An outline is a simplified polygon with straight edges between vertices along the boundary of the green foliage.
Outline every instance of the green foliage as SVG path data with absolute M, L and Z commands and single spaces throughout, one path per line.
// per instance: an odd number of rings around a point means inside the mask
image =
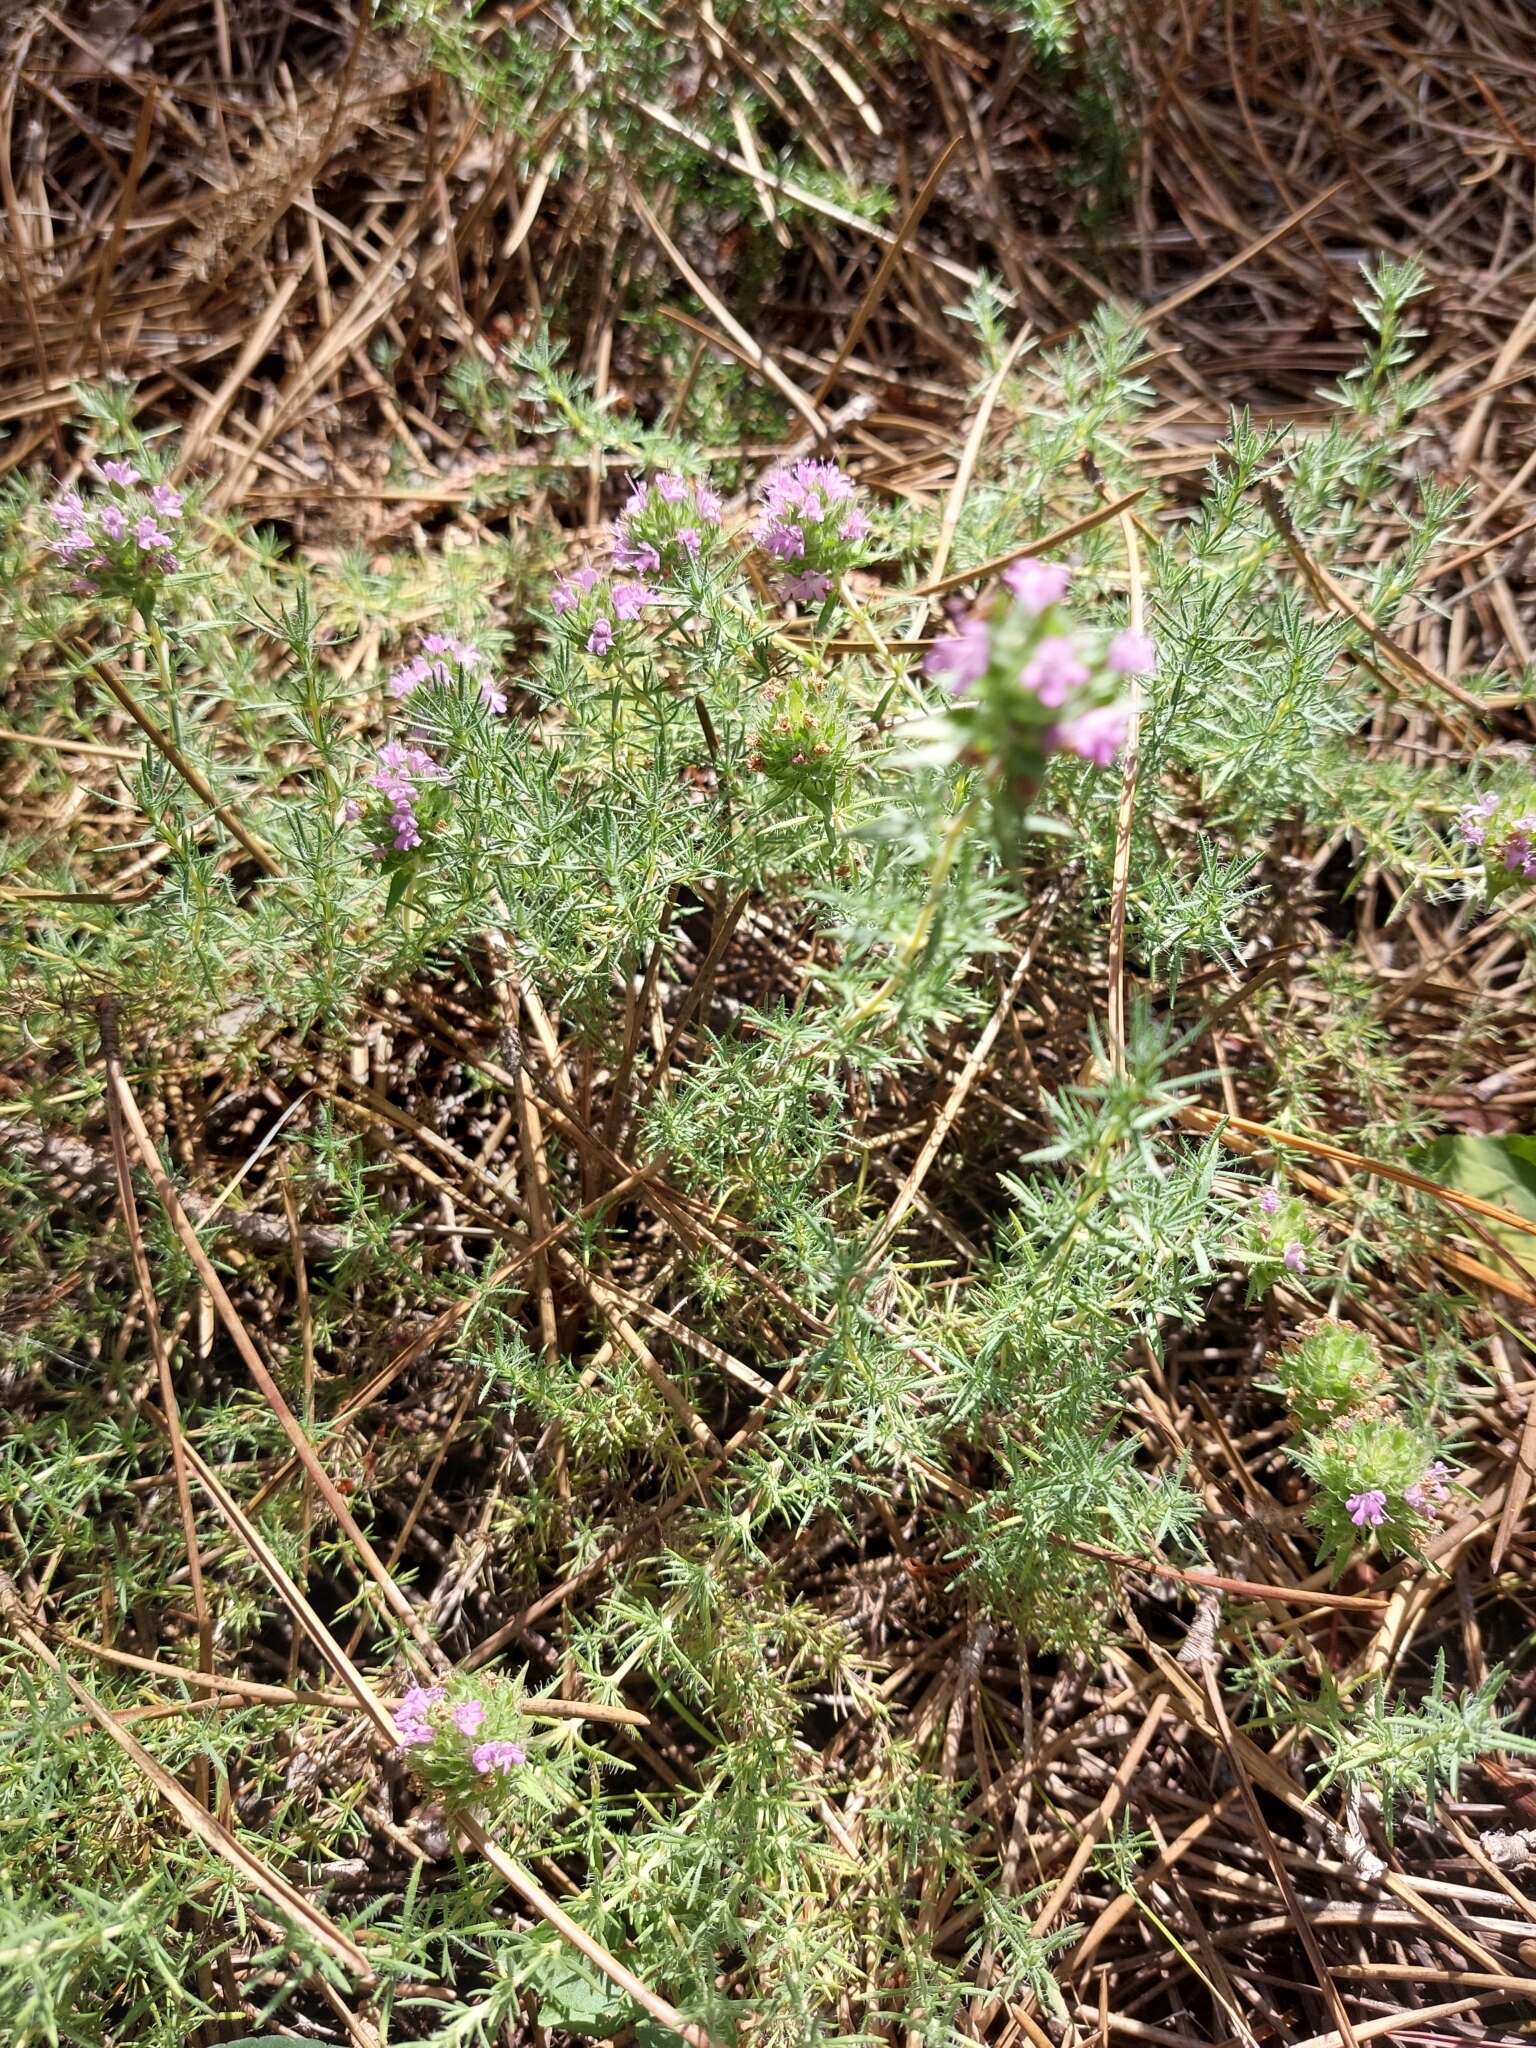
M 1315 1527 L 1324 1562 L 1422 1553 L 1451 1492 L 1439 1456 L 1471 1369 L 1451 1296 L 1420 1288 L 1383 1349 L 1354 1320 L 1367 1277 L 1427 1243 L 1416 1197 L 1362 1185 L 1337 1209 L 1278 1179 L 1267 1207 L 1195 1108 L 1238 1018 L 1267 1113 L 1402 1158 L 1427 1140 L 1425 1092 L 1358 953 L 1297 934 L 1330 844 L 1409 895 L 1467 885 L 1444 828 L 1466 793 L 1453 766 L 1362 743 L 1389 700 L 1358 621 L 1311 601 L 1272 509 L 1383 628 L 1456 518 L 1457 500 L 1402 470 L 1424 388 L 1409 372 L 1411 267 L 1366 281 L 1370 350 L 1313 430 L 1259 429 L 1240 412 L 1184 519 L 1097 517 L 1143 478 L 1132 451 L 1152 394 L 1135 316 L 1111 307 L 1066 347 L 1018 357 L 951 543 L 958 572 L 1077 519 L 1070 610 L 991 609 L 972 699 L 914 659 L 941 514 L 929 500 L 862 495 L 858 527 L 779 557 L 742 507 L 698 509 L 758 483 L 745 454 L 712 469 L 703 446 L 766 432 L 764 402 L 715 367 L 654 427 L 602 404 L 546 337 L 453 379 L 503 533 L 380 560 L 340 551 L 313 562 L 190 503 L 184 560 L 149 606 L 74 590 L 44 557 L 40 490 L 14 485 L 0 509 L 0 661 L 34 738 L 92 742 L 110 705 L 170 740 L 79 784 L 75 831 L 51 829 L 72 770 L 40 747 L 4 861 L 26 911 L 0 934 L 13 1155 L 0 1158 L 7 1249 L 23 1311 L 6 1356 L 0 1514 L 53 1626 L 185 1658 L 191 1634 L 185 1548 L 132 1262 L 109 1175 L 66 1188 L 38 1133 L 104 1148 L 99 999 L 114 1001 L 135 1086 L 165 1110 L 166 1161 L 328 1470 L 423 1621 L 461 1655 L 490 1610 L 552 1662 L 568 1701 L 651 1703 L 664 1738 L 539 1713 L 543 1674 L 457 1673 L 403 1757 L 371 1756 L 314 1696 L 145 1719 L 143 1740 L 367 1938 L 392 2038 L 487 2048 L 535 2022 L 560 2038 L 664 2040 L 601 1972 L 510 1912 L 498 1880 L 433 1827 L 472 1814 L 561 1878 L 576 1921 L 724 2042 L 959 2042 L 981 1998 L 1052 1997 L 1051 1960 L 1073 1930 L 1037 1934 L 977 1785 L 995 1732 L 980 1678 L 973 1751 L 951 1751 L 942 1712 L 910 1731 L 886 1689 L 900 1631 L 817 1597 L 819 1561 L 881 1529 L 896 1573 L 938 1587 L 977 1643 L 1073 1662 L 1115 1653 L 1136 1576 L 1228 1567 L 1233 1516 L 1211 1512 L 1216 1482 L 1145 1428 L 1145 1388 L 1209 1323 L 1271 1431 L 1278 1397 L 1301 1501 L 1268 1503 L 1286 1543 Z M 189 1837 L 167 1836 L 142 1780 L 15 1651 L 0 1816 L 14 1877 L 0 1904 L 0 2014 L 17 2042 L 166 2045 L 209 2027 L 312 2027 L 316 1957 Z M 397 1631 L 207 1317 L 202 1281 L 142 1181 L 149 1259 L 193 1443 L 383 1690 L 399 1693 Z M 621 6 L 481 38 L 471 13 L 425 3 L 394 14 L 527 141 L 579 98 L 593 163 L 624 159 L 666 82 L 680 23 Z M 1324 1791 L 1423 1801 L 1509 1737 L 1489 1688 L 1346 1706 L 1325 1667 L 1252 1634 L 1237 1672 L 1257 1719 L 1303 1728 Z M 1138 768 L 1074 753 L 1018 675 L 1047 637 L 1079 636 L 1090 711 L 1121 704 L 1112 647 L 1143 581 L 1157 661 L 1141 678 Z M 308 1649 L 279 1638 L 268 1581 L 196 1494 L 219 1664 L 307 1682 Z M 580 581 L 559 523 L 571 476 L 652 481 L 628 532 L 657 562 Z M 983 286 L 964 308 L 983 389 L 1010 347 L 1002 296 Z M 142 457 L 125 394 L 83 397 L 91 445 Z M 733 34 L 819 35 L 826 23 L 788 4 L 718 17 Z M 1332 1285 L 1331 1318 L 1271 1348 L 1257 1325 Z M 326 1221 L 298 1267 L 255 1189 Z M 516 1764 L 483 1771 L 452 1711 L 474 1700 Z M 337 1877 L 385 1839 L 413 1874 L 352 1893 Z M 238 1938 L 257 2018 L 199 1968 Z M 1146 1839 L 1131 1829 L 1099 1850 L 1098 1876 L 1128 1887 Z M 127 1674 L 67 1652 L 109 1709 L 140 1701 Z M 1357 574 L 1365 525 L 1391 502 L 1403 537 Z M 70 1865 L 67 1909 L 32 1876 L 40 1845 Z M 1067 16 L 1041 4 L 1018 24 L 1060 44 Z M 998 1072 L 966 1065 L 995 1011 Z M 219 1115 L 239 1128 L 238 1172 L 217 1144 Z M 1461 1139 L 1435 1170 L 1468 1186 Z M 203 1090 L 199 1134 L 174 1104 Z
M 1443 1791 L 1457 1797 L 1461 1770 L 1491 1754 L 1536 1754 L 1536 1742 L 1512 1732 L 1496 1703 L 1508 1674 L 1493 1670 L 1481 1685 L 1456 1695 L 1447 1688 L 1444 1652 L 1439 1653 L 1426 1695 L 1416 1703 L 1390 1699 L 1379 1681 L 1360 1703 L 1348 1704 L 1326 1678 L 1319 1706 L 1306 1717 L 1320 1747 L 1319 1793 L 1337 1781 L 1349 1792 L 1365 1787 L 1378 1799 L 1389 1834 L 1409 1801 L 1432 1810 Z

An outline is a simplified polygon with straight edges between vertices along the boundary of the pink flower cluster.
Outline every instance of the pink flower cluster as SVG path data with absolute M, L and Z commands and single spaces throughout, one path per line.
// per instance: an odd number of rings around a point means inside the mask
M 1404 1490 L 1403 1499 L 1409 1508 L 1422 1515 L 1433 1517 L 1451 1498 L 1446 1482 L 1451 1476 L 1450 1466 L 1438 1459 L 1430 1464 L 1421 1478 Z M 1380 1527 L 1387 1517 L 1387 1493 L 1379 1487 L 1358 1491 L 1346 1499 L 1345 1507 L 1351 1521 L 1359 1528 Z
M 489 671 L 487 658 L 479 648 L 450 634 L 435 633 L 424 636 L 419 653 L 393 671 L 389 678 L 390 695 L 402 701 L 424 685 L 451 689 L 460 676 L 475 683 L 481 704 L 497 715 L 507 710 L 507 695 Z
M 1506 871 L 1527 878 L 1536 877 L 1536 815 L 1526 815 L 1517 820 L 1505 838 L 1499 850 L 1501 861 Z
M 1068 594 L 1071 576 L 1064 566 L 1027 556 L 1009 565 L 1002 579 L 1015 601 L 1006 636 L 984 615 L 974 612 L 958 623 L 952 635 L 930 649 L 924 665 L 928 675 L 946 678 L 953 695 L 965 698 L 1006 657 L 1000 649 L 1017 646 L 1019 620 L 1026 630 L 1023 656 L 1012 676 L 1000 678 L 1008 694 L 1023 693 L 1043 710 L 1068 714 L 1049 723 L 1040 740 L 1045 752 L 1068 751 L 1100 767 L 1109 766 L 1124 742 L 1130 721 L 1130 701 L 1124 696 L 1096 703 L 1090 700 L 1105 677 L 1125 678 L 1152 673 L 1157 658 L 1152 642 L 1143 632 L 1129 627 L 1114 635 L 1098 657 L 1092 645 L 1062 629 L 1068 622 L 1052 615 Z
M 1430 1464 L 1419 1481 L 1405 1489 L 1404 1501 L 1418 1513 L 1432 1515 L 1450 1500 L 1450 1492 L 1446 1482 L 1451 1476 L 1451 1468 L 1444 1462 L 1437 1459 Z
M 615 568 L 644 575 L 659 573 L 673 575 L 685 564 L 698 559 L 721 522 L 722 501 L 712 489 L 672 472 L 663 472 L 651 480 L 640 479 L 633 484 L 630 496 L 615 523 L 613 557 Z
M 439 1686 L 424 1687 L 417 1685 L 410 1687 L 402 1698 L 394 1716 L 396 1732 L 402 1747 L 420 1746 L 432 1743 L 435 1738 L 435 1731 L 426 1719 L 432 1709 L 441 1704 L 445 1697 L 444 1689 Z
M 419 784 L 446 781 L 446 772 L 423 746 L 392 739 L 380 747 L 375 768 L 367 778 L 368 785 L 381 793 L 390 809 L 389 826 L 395 851 L 410 851 L 422 843 L 417 807 Z
M 772 470 L 759 485 L 759 514 L 753 537 L 757 546 L 778 563 L 798 565 L 781 576 L 780 590 L 796 602 L 819 603 L 826 597 L 836 576 L 855 563 L 870 532 L 869 518 L 857 500 L 856 486 L 834 461 L 809 458 Z
M 1480 799 L 1464 808 L 1458 818 L 1458 829 L 1463 840 L 1468 846 L 1479 847 L 1485 846 L 1488 823 L 1498 808 L 1498 797 L 1492 793 L 1487 793 Z
M 1491 792 L 1464 808 L 1458 819 L 1458 832 L 1466 845 L 1483 850 L 1486 864 L 1507 876 L 1528 879 L 1536 878 L 1536 812 L 1523 813 L 1505 825 L 1495 826 L 1494 821 L 1500 809 L 1500 800 Z
M 402 1748 L 434 1745 L 442 1731 L 428 1718 L 442 1704 L 446 1696 L 443 1686 L 413 1686 L 405 1693 L 394 1713 L 395 1730 Z M 525 1763 L 526 1755 L 522 1746 L 513 1740 L 493 1739 L 473 1743 L 470 1754 L 472 1767 L 480 1776 L 489 1776 Z M 486 1719 L 486 1708 L 482 1700 L 473 1698 L 456 1703 L 448 1718 L 457 1733 L 470 1740 L 478 1734 Z
M 1266 1186 L 1257 1198 L 1257 1207 L 1265 1221 L 1258 1225 L 1258 1237 L 1267 1240 L 1269 1236 L 1267 1220 L 1278 1213 L 1282 1202 L 1279 1192 L 1274 1186 Z M 1282 1260 L 1287 1269 L 1298 1276 L 1307 1270 L 1305 1246 L 1299 1239 L 1291 1239 L 1285 1243 L 1282 1252 Z
M 61 490 L 47 506 L 55 532 L 50 544 L 54 556 L 76 572 L 75 589 L 134 597 L 149 591 L 178 567 L 174 535 L 183 507 L 182 495 L 164 482 L 145 487 L 142 474 L 131 462 L 109 459 L 91 465 L 93 476 L 103 488 L 86 496 L 77 490 Z
M 552 609 L 563 619 L 567 619 L 584 638 L 587 651 L 602 659 L 613 647 L 617 627 L 635 621 L 646 607 L 658 602 L 661 594 L 641 581 L 607 582 L 592 566 L 584 566 L 557 585 L 551 596 Z

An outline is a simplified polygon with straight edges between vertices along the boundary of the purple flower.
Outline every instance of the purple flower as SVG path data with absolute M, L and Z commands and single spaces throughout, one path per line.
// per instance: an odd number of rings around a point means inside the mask
M 474 677 L 480 702 L 497 713 L 506 710 L 506 696 L 500 685 L 486 672 L 486 657 L 478 647 L 453 635 L 435 632 L 422 637 L 421 652 L 391 672 L 388 685 L 391 695 L 402 701 L 423 685 L 450 689 L 460 676 Z
M 444 779 L 444 772 L 421 745 L 394 740 L 383 743 L 378 752 L 377 764 L 367 781 L 393 803 L 411 800 L 417 781 Z
M 802 527 L 784 522 L 772 522 L 758 529 L 758 543 L 764 551 L 778 559 L 789 560 L 803 557 L 805 552 L 805 536 Z
M 92 473 L 110 492 L 87 495 L 74 489 L 58 492 L 47 509 L 55 530 L 49 546 L 58 561 L 77 565 L 82 572 L 72 584 L 76 591 L 128 596 L 141 607 L 159 580 L 178 567 L 171 534 L 162 520 L 173 524 L 181 509 L 180 495 L 161 484 L 142 494 L 133 488 L 141 482 L 140 472 L 131 463 L 110 460 L 92 465 Z
M 363 815 L 365 807 L 361 799 L 354 797 L 350 797 L 343 802 L 342 813 L 344 822 L 354 823 Z
M 1502 863 L 1506 871 L 1519 874 L 1528 878 L 1536 875 L 1536 849 L 1533 845 L 1533 836 L 1536 832 L 1536 817 L 1522 817 L 1512 828 L 1502 848 Z
M 1064 598 L 1070 585 L 1070 573 L 1064 565 L 1048 563 L 1038 558 L 1024 556 L 1004 569 L 1002 580 L 1030 616 L 1037 616 Z
M 605 616 L 599 615 L 593 622 L 586 644 L 588 652 L 599 657 L 606 656 L 612 647 L 614 629 L 611 621 Z
M 648 542 L 632 542 L 624 531 L 616 532 L 616 539 L 613 555 L 614 566 L 642 574 L 656 573 L 661 567 L 661 558 L 657 549 Z
M 644 583 L 618 583 L 613 586 L 611 595 L 615 616 L 621 622 L 634 621 L 645 607 L 655 601 L 656 593 Z
M 962 695 L 986 673 L 991 657 L 990 637 L 985 620 L 973 614 L 962 622 L 954 634 L 930 648 L 924 663 L 925 672 L 931 677 L 948 676 L 951 692 Z
M 556 612 L 563 614 L 575 608 L 584 594 L 590 593 L 599 579 L 597 570 L 589 565 L 584 565 L 555 587 L 551 601 Z
M 401 1746 L 408 1747 L 429 1744 L 434 1740 L 434 1731 L 428 1723 L 427 1716 L 431 1709 L 442 1702 L 445 1695 L 442 1686 L 424 1687 L 413 1685 L 402 1698 L 394 1714 L 395 1727 Z
M 388 686 L 391 695 L 402 701 L 426 680 L 429 672 L 429 664 L 423 656 L 419 655 L 395 669 L 389 677 Z
M 422 844 L 420 824 L 415 808 L 417 786 L 420 782 L 446 780 L 445 772 L 421 745 L 396 740 L 387 742 L 379 749 L 376 766 L 367 778 L 368 784 L 380 792 L 390 807 L 389 828 L 393 836 L 393 847 L 396 852 L 411 851 Z
M 1274 1186 L 1264 1188 L 1258 1199 L 1258 1206 L 1265 1215 L 1272 1216 L 1277 1212 L 1280 1206 L 1280 1194 Z
M 1442 1461 L 1436 1460 L 1428 1468 L 1420 1480 L 1405 1490 L 1404 1497 L 1407 1504 L 1420 1513 L 1431 1514 L 1449 1499 L 1449 1490 L 1445 1482 L 1450 1477 L 1450 1468 Z
M 482 1775 L 489 1775 L 523 1764 L 525 1760 L 525 1751 L 515 1741 L 493 1740 L 476 1745 L 472 1752 L 472 1763 L 476 1772 Z
M 1376 1527 L 1381 1525 L 1386 1517 L 1386 1494 L 1378 1489 L 1371 1489 L 1351 1495 L 1345 1502 L 1346 1511 L 1356 1527 Z
M 1291 1240 L 1285 1245 L 1283 1253 L 1283 1263 L 1290 1272 L 1300 1275 L 1306 1271 L 1306 1261 L 1305 1248 L 1299 1240 Z
M 1498 798 L 1490 792 L 1476 802 L 1464 808 L 1458 819 L 1458 829 L 1464 842 L 1472 846 L 1481 846 L 1485 843 L 1487 822 L 1497 809 Z
M 1062 722 L 1052 729 L 1051 740 L 1058 748 L 1075 754 L 1099 767 L 1108 767 L 1114 760 L 1127 735 L 1130 715 L 1128 705 L 1121 701 L 1105 706 L 1095 707 Z
M 796 602 L 819 603 L 826 597 L 831 587 L 831 579 L 826 575 L 816 570 L 808 570 L 800 573 L 788 575 L 783 578 L 780 586 L 783 594 Z
M 459 1732 L 467 1736 L 472 1736 L 477 1733 L 485 1719 L 485 1707 L 478 1697 L 461 1702 L 452 1709 L 451 1717 L 454 1725 Z
M 759 518 L 753 537 L 760 549 L 782 562 L 810 558 L 810 569 L 833 576 L 851 563 L 853 550 L 869 531 L 867 516 L 853 502 L 856 487 L 834 461 L 808 459 L 773 469 L 759 484 Z
M 1037 695 L 1041 703 L 1051 709 L 1059 708 L 1070 693 L 1088 680 L 1089 672 L 1069 639 L 1059 634 L 1044 638 L 1021 671 L 1020 680 L 1023 686 Z
M 1150 675 L 1155 668 L 1156 654 L 1153 642 L 1144 632 L 1134 628 L 1126 628 L 1115 635 L 1110 643 L 1107 660 L 1111 672 L 1132 676 Z
M 674 472 L 663 472 L 649 481 L 636 481 L 614 527 L 613 563 L 616 569 L 644 576 L 661 573 L 676 574 L 685 559 L 694 560 L 705 550 L 705 529 L 718 526 L 723 505 L 717 493 Z

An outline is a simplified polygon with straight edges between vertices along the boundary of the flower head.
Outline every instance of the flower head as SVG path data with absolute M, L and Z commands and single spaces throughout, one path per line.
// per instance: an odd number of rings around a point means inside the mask
M 599 614 L 593 622 L 586 643 L 588 652 L 599 657 L 606 656 L 612 647 L 614 634 L 613 624 L 606 616 Z
M 1505 871 L 1527 878 L 1536 877 L 1536 817 L 1521 817 L 1511 829 L 1501 848 L 1501 860 Z
M 1156 652 L 1153 642 L 1145 633 L 1135 628 L 1126 628 L 1115 635 L 1110 643 L 1107 660 L 1110 670 L 1118 675 L 1137 676 L 1150 675 L 1156 666 Z
M 1300 1275 L 1306 1272 L 1305 1248 L 1299 1240 L 1291 1240 L 1285 1245 L 1283 1253 L 1283 1263 L 1290 1272 Z
M 991 658 L 991 639 L 985 619 L 972 614 L 960 624 L 952 636 L 935 644 L 929 651 L 924 662 L 925 671 L 931 676 L 948 676 L 950 690 L 957 695 L 966 692 L 986 673 Z
M 1052 709 L 1062 707 L 1071 692 L 1088 681 L 1090 673 L 1070 639 L 1062 635 L 1051 635 L 1040 641 L 1021 671 L 1020 682 L 1028 690 L 1035 694 L 1043 705 Z
M 1061 749 L 1074 753 L 1098 767 L 1110 766 L 1126 738 L 1130 720 L 1130 706 L 1123 700 L 1092 708 L 1051 728 L 1055 743 Z
M 1451 1496 L 1446 1482 L 1450 1475 L 1450 1467 L 1441 1460 L 1434 1460 L 1420 1479 L 1404 1490 L 1404 1498 L 1407 1504 L 1418 1512 L 1432 1516 Z
M 506 711 L 507 694 L 490 671 L 487 657 L 477 646 L 452 635 L 435 632 L 424 636 L 419 653 L 390 673 L 388 688 L 396 700 L 404 700 L 424 685 L 450 690 L 462 678 L 474 681 L 480 703 L 497 714 Z
M 674 574 L 703 554 L 709 534 L 720 524 L 721 499 L 706 486 L 674 472 L 662 472 L 651 481 L 637 480 L 614 526 L 614 568 L 640 575 Z
M 417 808 L 420 784 L 446 781 L 446 773 L 423 745 L 391 739 L 380 747 L 374 768 L 365 781 L 383 797 L 388 807 L 387 825 L 395 852 L 408 852 L 423 844 Z
M 459 1702 L 451 1711 L 451 1718 L 456 1729 L 467 1737 L 477 1733 L 484 1721 L 486 1712 L 483 1702 L 478 1697 Z
M 564 614 L 576 608 L 584 595 L 591 591 L 599 579 L 597 570 L 589 565 L 584 565 L 555 587 L 551 599 L 552 606 L 557 613 Z
M 1070 573 L 1065 566 L 1026 556 L 1012 563 L 1004 570 L 1002 580 L 1029 615 L 1036 616 L 1065 599 L 1070 583 Z
M 779 585 L 783 594 L 798 601 L 820 602 L 840 575 L 858 560 L 871 527 L 866 513 L 856 501 L 856 486 L 835 462 L 812 458 L 775 468 L 759 483 L 758 518 L 752 535 L 759 549 L 777 561 L 804 565 Z
M 1380 1489 L 1369 1489 L 1349 1496 L 1345 1503 L 1346 1511 L 1356 1527 L 1376 1527 L 1381 1525 L 1386 1517 L 1386 1494 Z
M 421 1746 L 433 1742 L 435 1733 L 427 1718 L 432 1709 L 441 1703 L 445 1696 L 441 1686 L 424 1687 L 413 1684 L 402 1698 L 394 1714 L 395 1729 L 400 1743 L 403 1747 Z
M 1258 1199 L 1258 1207 L 1267 1216 L 1273 1216 L 1279 1210 L 1281 1197 L 1277 1188 L 1269 1186 L 1263 1190 Z
M 1498 799 L 1493 793 L 1489 793 L 1480 799 L 1464 808 L 1458 817 L 1458 830 L 1464 842 L 1471 846 L 1481 846 L 1485 843 L 1488 821 L 1498 808 Z
M 91 473 L 101 488 L 88 494 L 73 488 L 56 493 L 46 509 L 53 530 L 48 544 L 55 559 L 74 570 L 76 590 L 128 597 L 143 611 L 151 605 L 160 582 L 179 567 L 172 530 L 183 509 L 181 495 L 162 483 L 142 491 L 142 474 L 133 463 L 110 458 L 91 465 Z
M 662 558 L 656 547 L 647 541 L 633 541 L 624 535 L 616 534 L 613 558 L 615 567 L 643 574 L 657 573 L 662 567 Z
M 476 1773 L 490 1775 L 524 1764 L 525 1753 L 521 1745 L 513 1741 L 492 1740 L 475 1745 L 471 1760 Z

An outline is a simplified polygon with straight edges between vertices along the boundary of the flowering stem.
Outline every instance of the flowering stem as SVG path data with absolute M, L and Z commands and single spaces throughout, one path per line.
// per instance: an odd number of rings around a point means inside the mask
M 936 856 L 923 903 L 911 932 L 898 951 L 892 971 L 883 984 L 858 1006 L 847 1021 L 850 1028 L 856 1028 L 881 1009 L 926 943 L 943 889 L 967 829 L 976 817 L 980 804 L 980 792 L 978 788 L 952 820 Z

